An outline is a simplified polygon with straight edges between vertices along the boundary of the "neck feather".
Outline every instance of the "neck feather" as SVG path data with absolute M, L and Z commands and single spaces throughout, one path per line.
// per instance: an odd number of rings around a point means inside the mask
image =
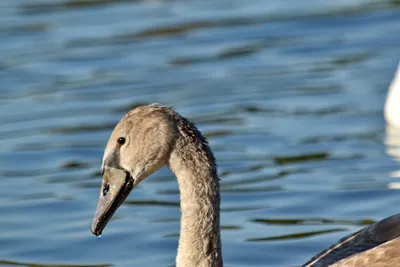
M 215 160 L 206 140 L 196 128 L 193 124 L 178 115 L 174 118 L 178 125 L 178 137 L 175 146 L 172 151 L 169 161 L 169 166 L 176 176 L 179 184 L 181 205 L 181 229 L 179 243 L 178 254 L 176 260 L 176 267 L 222 267 L 221 243 L 220 238 L 220 203 L 219 180 L 216 169 Z

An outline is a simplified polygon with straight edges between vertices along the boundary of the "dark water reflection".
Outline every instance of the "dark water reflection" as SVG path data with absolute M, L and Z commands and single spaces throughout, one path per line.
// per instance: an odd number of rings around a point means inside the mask
M 4 261 L 0 261 L 0 265 L 3 266 L 16 266 L 35 267 L 109 267 L 113 265 L 69 265 L 51 264 L 40 264 L 30 263 L 20 262 Z
M 400 136 L 398 131 L 385 127 L 382 112 L 384 98 L 400 57 L 400 7 L 398 1 L 378 1 L 360 0 L 335 2 L 258 0 L 240 1 L 139 1 L 120 0 L 82 1 L 17 0 L 0 2 L 0 168 L 1 202 L 0 266 L 173 266 L 179 232 L 179 193 L 174 176 L 164 167 L 135 190 L 113 219 L 101 238 L 94 238 L 89 228 L 97 200 L 100 182 L 100 165 L 104 146 L 114 125 L 130 109 L 144 103 L 159 102 L 171 106 L 195 122 L 208 138 L 218 160 L 222 194 L 222 229 L 224 260 L 227 266 L 298 266 L 325 247 L 347 234 L 398 211 Z

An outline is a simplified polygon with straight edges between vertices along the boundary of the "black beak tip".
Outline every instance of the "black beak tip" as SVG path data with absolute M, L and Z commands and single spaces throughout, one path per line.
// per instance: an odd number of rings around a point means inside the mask
M 98 229 L 92 227 L 91 230 L 91 231 L 94 235 L 99 236 L 102 234 L 102 230 Z

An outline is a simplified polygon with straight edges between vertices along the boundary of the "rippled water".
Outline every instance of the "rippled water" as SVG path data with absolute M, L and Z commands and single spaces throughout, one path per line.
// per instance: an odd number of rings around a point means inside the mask
M 99 171 L 104 146 L 114 125 L 129 110 L 138 104 L 156 102 L 175 107 L 177 111 L 194 121 L 208 138 L 217 157 L 222 184 L 222 235 L 225 266 L 297 266 L 339 238 L 379 219 L 398 212 L 399 194 L 399 133 L 386 137 L 382 110 L 387 88 L 400 57 L 400 6 L 398 1 L 369 0 L 323 1 L 233 0 L 205 1 L 178 0 L 172 1 L 84 0 L 10 0 L 0 2 L 0 184 L 2 191 L 0 198 L 0 247 L 0 266 L 170 266 L 174 264 L 179 232 L 179 192 L 174 176 L 166 168 L 154 174 L 135 190 L 106 229 L 102 238 L 97 238 L 88 230 L 97 202 L 101 178 Z

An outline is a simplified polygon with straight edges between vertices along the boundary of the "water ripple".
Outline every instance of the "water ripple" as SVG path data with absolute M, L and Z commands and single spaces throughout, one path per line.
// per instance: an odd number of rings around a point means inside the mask
M 0 2 L 0 77 L 3 86 L 0 90 L 0 181 L 3 191 L 0 197 L 0 212 L 6 215 L 0 222 L 1 265 L 39 267 L 174 266 L 179 233 L 180 213 L 179 189 L 174 175 L 165 167 L 136 187 L 118 211 L 100 239 L 94 237 L 89 230 L 101 183 L 100 167 L 104 147 L 114 126 L 127 111 L 139 105 L 157 102 L 173 107 L 194 122 L 207 137 L 216 157 L 221 181 L 221 223 L 225 265 L 230 266 L 297 266 L 338 239 L 397 211 L 392 208 L 398 206 L 399 146 L 396 129 L 385 129 L 382 111 L 388 85 L 398 63 L 400 10 L 397 1 L 350 0 L 345 2 L 236 0 L 204 1 L 85 0 L 81 1 L 16 0 Z

